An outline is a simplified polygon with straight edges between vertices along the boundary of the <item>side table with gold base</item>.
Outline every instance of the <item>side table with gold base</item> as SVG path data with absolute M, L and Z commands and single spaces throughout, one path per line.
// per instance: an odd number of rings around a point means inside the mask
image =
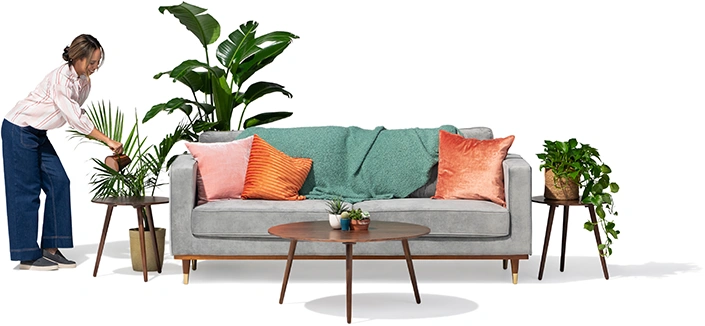
M 565 264 L 565 250 L 566 246 L 567 230 L 569 211 L 569 206 L 583 206 L 588 208 L 591 220 L 593 223 L 597 223 L 597 220 L 594 205 L 580 202 L 580 200 L 556 200 L 548 199 L 543 196 L 535 196 L 531 198 L 533 202 L 549 205 L 549 212 L 540 265 L 538 279 L 542 280 L 549 241 L 554 217 L 555 211 L 558 206 L 563 206 L 563 219 L 562 242 L 560 262 L 560 271 L 563 272 Z M 609 275 L 606 264 L 605 257 L 601 255 L 598 248 L 598 253 L 601 263 L 604 277 L 608 281 Z M 594 231 L 595 239 L 598 247 L 602 244 L 599 232 L 599 228 L 595 226 Z

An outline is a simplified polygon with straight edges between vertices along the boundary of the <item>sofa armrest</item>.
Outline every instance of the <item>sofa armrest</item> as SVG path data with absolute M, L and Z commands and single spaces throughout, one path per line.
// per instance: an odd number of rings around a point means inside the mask
M 170 168 L 170 209 L 171 231 L 171 243 L 172 253 L 177 255 L 187 252 L 192 238 L 191 219 L 192 212 L 196 204 L 196 189 L 197 167 L 196 160 L 189 154 L 181 154 L 175 159 Z
M 532 189 L 532 185 L 531 180 L 532 172 L 530 164 L 518 154 L 508 154 L 506 158 L 503 162 L 504 182 L 505 188 L 505 198 L 510 215 L 511 221 L 510 232 L 512 239 L 528 246 L 525 250 L 530 254 L 532 241 L 531 237 L 532 231 L 532 197 L 531 193 Z

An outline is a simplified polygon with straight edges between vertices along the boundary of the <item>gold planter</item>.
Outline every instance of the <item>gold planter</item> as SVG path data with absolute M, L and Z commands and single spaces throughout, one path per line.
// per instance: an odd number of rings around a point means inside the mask
M 130 251 L 132 263 L 132 267 L 134 271 L 142 271 L 142 256 L 140 246 L 140 240 L 139 231 L 136 227 L 129 230 L 130 246 Z M 147 266 L 147 271 L 157 271 L 157 266 L 154 252 L 152 231 L 144 231 L 145 240 L 145 247 Z M 157 241 L 160 257 L 160 265 L 163 266 L 166 228 L 155 228 L 156 230 Z
M 579 199 L 579 186 L 577 182 L 568 178 L 559 178 L 554 180 L 554 173 L 548 168 L 545 172 L 545 186 L 544 197 L 548 199 L 561 200 L 575 200 Z

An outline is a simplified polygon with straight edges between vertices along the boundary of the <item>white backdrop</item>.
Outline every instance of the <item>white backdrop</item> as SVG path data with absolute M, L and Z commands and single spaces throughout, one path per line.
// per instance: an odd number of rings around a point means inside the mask
M 281 29 L 300 36 L 276 61 L 253 76 L 250 81 L 270 81 L 284 85 L 293 95 L 292 99 L 273 93 L 253 103 L 247 116 L 266 111 L 294 111 L 293 117 L 268 125 L 272 127 L 331 125 L 398 128 L 454 125 L 459 127 L 490 126 L 497 137 L 517 136 L 510 152 L 522 155 L 533 167 L 533 191 L 542 195 L 543 177 L 535 154 L 542 151 L 543 140 L 567 140 L 572 137 L 598 148 L 622 190 L 614 196 L 620 214 L 615 220 L 623 236 L 615 242 L 612 262 L 656 259 L 702 263 L 704 216 L 699 206 L 704 178 L 698 158 L 703 139 L 698 110 L 704 109 L 705 63 L 705 4 L 699 1 L 396 1 L 367 0 L 345 1 L 238 1 L 200 0 L 191 3 L 206 8 L 221 24 L 221 40 L 247 20 L 259 21 L 258 35 Z M 3 71 L 0 107 L 5 113 L 50 71 L 62 63 L 61 52 L 80 32 L 95 35 L 106 49 L 106 63 L 92 78 L 94 88 L 87 102 L 107 100 L 130 114 L 135 109 L 141 118 L 151 106 L 177 96 L 189 97 L 186 87 L 164 78 L 156 81 L 151 77 L 187 59 L 205 60 L 198 40 L 170 14 L 159 14 L 158 6 L 179 4 L 153 0 L 104 2 L 72 1 L 14 1 L 3 4 L 4 19 L 0 20 Z M 87 184 L 91 170 L 90 157 L 102 158 L 109 154 L 105 149 L 69 142 L 64 128 L 49 133 L 72 181 L 75 242 L 96 244 L 104 207 L 91 203 Z M 181 115 L 161 115 L 143 127 L 155 142 L 172 129 Z M 6 218 L 0 218 L 0 261 L 9 261 Z M 534 206 L 535 240 L 542 240 L 546 208 Z M 168 224 L 166 205 L 157 209 L 157 224 Z M 582 224 L 582 216 L 571 227 L 579 233 Z M 595 253 L 588 244 L 582 249 L 586 255 Z M 167 196 L 168 186 L 158 192 Z

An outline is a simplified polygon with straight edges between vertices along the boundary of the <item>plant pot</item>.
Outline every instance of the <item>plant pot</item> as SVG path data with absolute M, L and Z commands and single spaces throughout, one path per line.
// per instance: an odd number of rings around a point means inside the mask
M 344 231 L 349 231 L 350 229 L 351 223 L 351 219 L 347 218 L 346 219 L 342 219 L 340 220 L 341 226 L 341 230 Z
M 130 247 L 130 251 L 132 263 L 132 267 L 134 271 L 142 271 L 142 258 L 140 246 L 140 240 L 139 231 L 136 227 L 129 230 Z M 157 271 L 157 266 L 154 254 L 152 231 L 145 231 L 145 247 L 147 266 L 147 271 Z M 160 258 L 160 265 L 163 266 L 166 229 L 164 228 L 156 228 L 157 243 L 159 250 Z
M 341 215 L 331 214 L 328 214 L 330 226 L 334 229 L 341 229 Z
M 559 200 L 575 200 L 579 199 L 579 186 L 576 181 L 568 178 L 559 178 L 554 180 L 554 173 L 548 168 L 545 172 L 545 186 L 544 197 L 548 199 Z
M 351 229 L 356 231 L 359 230 L 368 230 L 368 228 L 370 223 L 370 219 L 354 220 L 355 219 L 351 220 L 351 226 L 350 224 Z

